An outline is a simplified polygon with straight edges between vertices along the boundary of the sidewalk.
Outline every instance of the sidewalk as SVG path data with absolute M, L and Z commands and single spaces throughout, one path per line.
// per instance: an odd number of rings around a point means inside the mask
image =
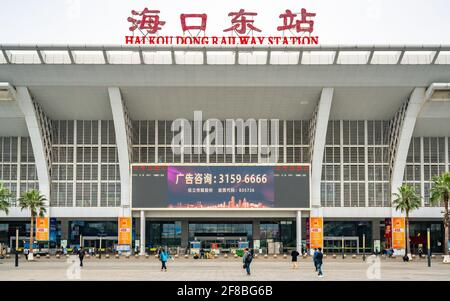
M 33 262 L 27 262 L 21 257 L 19 268 L 14 267 L 14 262 L 12 258 L 3 261 L 0 265 L 0 280 L 6 281 L 23 280 L 147 280 L 159 281 L 180 280 L 206 281 L 211 280 L 227 281 L 244 280 L 282 281 L 293 280 L 317 280 L 321 281 L 332 280 L 340 281 L 345 280 L 363 281 L 368 280 L 411 280 L 426 281 L 441 280 L 446 281 L 450 280 L 450 265 L 443 264 L 440 258 L 433 260 L 432 267 L 428 267 L 425 259 L 404 263 L 399 259 L 368 259 L 365 263 L 359 258 L 334 259 L 330 258 L 325 259 L 323 269 L 325 278 L 318 278 L 316 274 L 310 257 L 300 260 L 298 269 L 292 270 L 290 259 L 276 258 L 267 259 L 259 258 L 252 263 L 252 275 L 248 278 L 243 270 L 240 258 L 197 260 L 180 258 L 168 262 L 168 272 L 160 272 L 160 262 L 154 257 L 134 259 L 119 258 L 101 259 L 92 258 L 84 260 L 84 267 L 80 269 L 77 257 L 72 257 L 68 259 L 37 259 Z

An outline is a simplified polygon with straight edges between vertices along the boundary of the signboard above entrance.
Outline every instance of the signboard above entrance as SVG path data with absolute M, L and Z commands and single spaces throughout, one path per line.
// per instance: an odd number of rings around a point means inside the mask
M 197 209 L 202 208 L 221 209 L 226 208 L 231 209 L 236 208 L 259 209 L 282 208 L 309 208 L 310 175 L 309 174 L 309 165 L 225 165 L 171 165 L 167 166 L 145 165 L 136 165 L 132 167 L 132 208 L 188 208 Z

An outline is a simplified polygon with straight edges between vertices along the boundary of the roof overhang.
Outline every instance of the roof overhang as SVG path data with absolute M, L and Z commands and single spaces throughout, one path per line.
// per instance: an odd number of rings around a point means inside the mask
M 311 47 L 243 47 L 225 48 L 161 47 L 157 48 L 129 46 L 30 46 L 0 45 L 0 82 L 8 82 L 15 86 L 28 86 L 31 94 L 42 106 L 51 119 L 113 119 L 108 100 L 107 88 L 113 86 L 119 87 L 133 120 L 192 118 L 194 110 L 203 110 L 205 118 L 249 118 L 310 119 L 323 87 L 334 87 L 335 93 L 330 119 L 369 120 L 389 120 L 415 87 L 428 87 L 433 83 L 450 82 L 450 46 L 333 46 Z M 224 57 L 217 57 L 221 52 Z

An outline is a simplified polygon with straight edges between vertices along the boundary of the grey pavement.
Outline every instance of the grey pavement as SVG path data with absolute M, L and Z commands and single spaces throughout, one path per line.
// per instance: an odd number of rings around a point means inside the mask
M 300 258 L 298 269 L 292 269 L 290 258 L 259 258 L 254 260 L 252 264 L 252 275 L 248 277 L 242 267 L 242 262 L 240 258 L 223 258 L 203 260 L 199 260 L 180 258 L 168 262 L 168 272 L 160 272 L 160 262 L 154 257 L 127 258 L 123 257 L 119 259 L 113 258 L 105 259 L 89 258 L 85 259 L 83 268 L 79 268 L 79 262 L 76 256 L 68 258 L 41 258 L 31 262 L 27 262 L 21 257 L 19 267 L 14 267 L 13 258 L 1 260 L 0 269 L 0 281 L 31 280 L 46 280 L 50 281 L 63 280 L 91 280 L 124 281 L 133 280 L 156 281 L 179 280 L 202 281 L 206 280 L 229 281 L 244 280 L 267 281 L 284 280 L 302 281 L 351 280 L 355 281 L 374 280 L 409 280 L 430 281 L 437 280 L 450 281 L 450 264 L 442 264 L 440 257 L 432 260 L 432 267 L 428 267 L 425 259 L 416 259 L 412 262 L 405 263 L 398 259 L 389 259 L 369 257 L 365 263 L 361 258 L 325 258 L 323 268 L 325 278 L 318 278 L 314 270 L 311 258 Z

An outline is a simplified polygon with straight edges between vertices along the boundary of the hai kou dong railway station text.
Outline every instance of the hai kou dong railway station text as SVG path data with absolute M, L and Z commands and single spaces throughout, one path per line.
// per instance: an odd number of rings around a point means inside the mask
M 318 45 L 320 37 L 316 36 L 290 37 L 274 36 L 263 37 L 261 36 L 255 37 L 249 36 L 229 37 L 207 36 L 198 37 L 184 36 L 138 36 L 125 36 L 125 44 L 146 45 Z
M 314 28 L 314 22 L 313 18 L 317 14 L 309 12 L 303 8 L 298 12 L 294 12 L 289 9 L 287 9 L 279 15 L 279 23 L 276 29 L 281 35 L 261 35 L 262 31 L 256 21 L 257 12 L 249 12 L 242 9 L 238 11 L 228 13 L 229 20 L 222 30 L 224 34 L 230 34 L 230 36 L 206 35 L 208 15 L 204 13 L 187 14 L 181 13 L 179 21 L 183 35 L 160 35 L 160 31 L 163 29 L 166 22 L 160 18 L 160 11 L 145 8 L 141 11 L 132 10 L 130 15 L 127 19 L 130 25 L 129 30 L 132 34 L 125 36 L 125 44 L 148 45 L 317 45 L 320 37 L 312 35 Z

